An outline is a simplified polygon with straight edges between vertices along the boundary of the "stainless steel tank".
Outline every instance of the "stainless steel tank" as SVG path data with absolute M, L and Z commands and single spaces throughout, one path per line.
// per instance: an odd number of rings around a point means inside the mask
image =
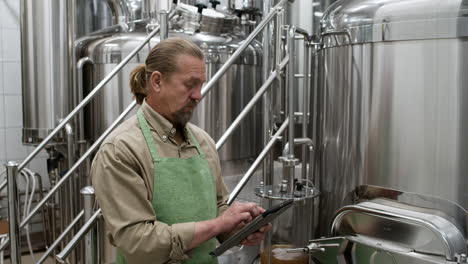
M 317 127 L 318 151 L 318 171 L 321 193 L 319 234 L 326 232 L 334 213 L 341 207 L 344 197 L 359 185 L 366 184 L 440 197 L 468 209 L 467 178 L 467 142 L 464 138 L 467 120 L 465 92 L 468 82 L 467 73 L 468 39 L 467 2 L 458 0 L 444 1 L 427 0 L 410 2 L 399 0 L 373 1 L 338 1 L 329 8 L 322 21 L 323 46 L 318 52 L 319 69 L 318 80 L 319 122 Z
M 241 57 L 230 69 L 198 106 L 192 121 L 204 129 L 216 140 L 218 139 L 247 103 L 261 84 L 261 48 L 258 42 L 254 42 L 244 52 Z M 208 79 L 213 76 L 216 72 L 241 43 L 245 36 L 233 33 L 232 28 L 225 25 L 233 25 L 231 17 L 219 18 L 219 28 L 214 22 L 214 18 L 203 15 L 201 22 L 193 27 L 183 27 L 192 17 L 186 9 L 179 9 L 179 20 L 172 23 L 173 27 L 168 37 L 182 37 L 190 39 L 200 46 L 205 53 Z M 147 34 L 145 22 L 136 23 L 135 29 L 131 32 L 124 32 L 91 36 L 80 40 L 78 46 L 78 51 L 81 57 L 90 57 L 94 63 L 84 67 L 84 92 L 88 92 L 143 40 Z M 101 134 L 132 100 L 132 96 L 128 85 L 129 73 L 137 65 L 143 63 L 149 51 L 159 40 L 158 36 L 153 39 L 148 47 L 143 48 L 117 76 L 112 79 L 104 89 L 89 106 L 86 111 L 86 124 L 87 138 L 94 140 Z M 232 137 L 220 151 L 221 160 L 235 160 L 253 157 L 259 150 L 260 140 L 256 132 L 260 130 L 260 122 L 256 118 L 259 113 L 254 111 L 237 130 Z
M 74 52 L 74 30 L 75 26 L 74 17 L 74 1 L 48 1 L 21 0 L 21 47 L 22 69 L 23 105 L 23 144 L 37 144 L 57 125 L 61 118 L 65 117 L 73 108 L 76 99 L 73 88 L 74 82 L 73 77 L 75 61 Z M 55 141 L 62 141 L 57 137 Z
M 316 229 L 316 237 L 346 234 L 332 231 L 331 224 L 341 221 L 334 214 L 345 205 L 361 203 L 358 190 L 372 188 L 377 190 L 373 199 L 381 197 L 399 202 L 393 207 L 377 206 L 382 212 L 384 207 L 394 214 L 398 213 L 398 208 L 408 206 L 416 218 L 418 210 L 433 210 L 428 214 L 445 215 L 468 242 L 467 214 L 468 208 L 468 158 L 467 124 L 468 114 L 468 1 L 456 0 L 439 1 L 435 0 L 406 1 L 402 0 L 341 0 L 336 2 L 326 11 L 322 20 L 322 45 L 317 53 L 318 77 L 316 113 L 317 174 L 321 193 L 319 209 L 319 223 Z M 380 237 L 381 241 L 391 241 L 392 225 L 373 225 L 374 221 L 368 221 L 367 229 L 387 227 L 386 236 Z M 403 234 L 414 242 L 419 239 L 409 228 Z M 405 262 L 400 260 L 391 263 L 427 263 L 421 260 Z M 402 202 L 399 198 L 400 194 L 413 197 Z M 399 217 L 404 220 L 410 213 L 404 212 Z M 359 197 L 354 199 L 344 199 L 347 197 Z

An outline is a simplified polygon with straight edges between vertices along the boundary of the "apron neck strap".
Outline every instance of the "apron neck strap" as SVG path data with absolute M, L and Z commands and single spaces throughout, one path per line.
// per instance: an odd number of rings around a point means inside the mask
M 201 149 L 201 148 L 198 142 L 192 133 L 191 129 L 188 128 L 188 126 L 187 126 L 187 130 L 189 134 L 192 139 L 193 142 L 196 147 L 199 154 L 200 155 L 204 157 L 205 156 Z
M 151 135 L 150 129 L 145 117 L 141 109 L 140 109 L 137 114 L 138 120 L 144 136 L 150 151 L 153 161 L 157 161 L 160 158 L 157 149 L 156 145 L 152 136 Z M 192 141 L 196 147 L 199 154 L 200 155 L 204 157 L 204 155 L 198 142 L 189 128 L 187 126 L 187 130 L 192 140 Z
M 137 114 L 138 120 L 144 136 L 149 149 L 154 163 L 156 161 L 159 159 L 159 155 L 157 151 L 156 145 L 152 136 L 151 135 L 150 129 L 148 124 L 141 109 L 140 109 Z

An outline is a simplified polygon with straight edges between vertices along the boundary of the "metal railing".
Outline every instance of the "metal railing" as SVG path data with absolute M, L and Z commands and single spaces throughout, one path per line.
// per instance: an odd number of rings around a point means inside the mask
M 282 125 L 280 127 L 275 134 L 270 140 L 266 147 L 263 150 L 251 166 L 238 184 L 233 191 L 232 191 L 228 200 L 228 205 L 232 204 L 238 195 L 242 190 L 260 164 L 274 145 L 284 131 L 289 125 L 289 118 L 286 118 Z
M 84 210 L 82 210 L 65 229 L 52 244 L 51 244 L 47 250 L 38 261 L 37 264 L 40 264 L 45 262 L 50 255 L 54 252 L 57 247 L 68 234 L 81 219 L 84 215 Z
M 121 62 L 76 106 L 57 126 L 26 158 L 21 164 L 7 164 L 7 182 L 2 183 L 0 189 L 16 178 L 19 172 L 26 167 L 53 138 L 78 114 L 117 73 L 119 73 L 126 64 L 159 32 L 160 27 L 158 26 L 147 36 L 143 42 L 139 45 Z M 124 111 L 99 138 L 77 162 L 68 171 L 53 187 L 37 205 L 30 212 L 19 225 L 19 229 L 24 227 L 32 218 L 37 212 L 58 190 L 75 172 L 79 167 L 97 148 L 107 136 L 137 104 L 134 100 Z M 10 242 L 11 239 L 9 235 L 0 246 L 0 251 L 5 249 L 5 248 Z M 19 246 L 11 244 L 12 260 L 16 253 L 13 252 L 19 252 Z M 13 238 L 14 237 L 18 237 L 20 233 L 13 228 L 9 228 Z M 15 205 L 10 203 L 14 203 L 14 199 L 8 199 L 9 203 L 9 207 Z M 9 215 L 10 219 L 14 218 L 14 215 Z M 8 187 L 9 193 L 13 190 Z M 9 221 L 12 222 L 17 222 L 18 219 L 14 219 L 17 221 Z M 17 262 L 13 263 L 20 263 L 20 258 Z M 10 187 L 15 189 L 15 186 Z M 16 243 L 16 238 L 14 242 Z
M 202 89 L 202 96 L 205 96 L 211 89 L 234 63 L 242 53 L 251 43 L 255 38 L 275 16 L 276 13 L 282 9 L 282 5 L 286 4 L 288 0 L 283 0 L 278 3 L 266 17 L 247 38 L 244 42 L 230 57 L 226 62 L 208 82 Z M 248 113 L 252 110 L 254 106 L 271 85 L 275 79 L 277 79 L 283 69 L 288 63 L 290 57 L 285 57 L 274 72 L 272 72 L 265 82 L 242 111 L 216 144 L 216 149 L 219 150 L 224 144 Z M 231 195 L 228 203 L 231 204 L 245 185 L 276 142 L 289 124 L 289 119 L 287 118 L 260 154 L 244 176 Z M 85 236 L 95 222 L 102 209 L 98 209 L 90 220 L 89 219 L 62 251 L 55 258 L 61 263 L 66 263 L 66 258 Z
M 34 150 L 21 164 L 12 167 L 12 172 L 6 174 L 10 176 L 10 180 L 15 178 L 15 171 L 17 172 L 24 168 L 59 132 L 63 127 L 85 107 L 96 95 L 130 60 L 134 56 L 160 31 L 160 27 L 156 27 L 140 45 L 136 48 L 107 76 L 80 102 Z M 133 101 L 86 152 L 68 171 L 54 186 L 21 223 L 17 228 L 22 228 L 29 222 L 32 217 L 55 193 L 70 177 L 79 167 L 97 148 L 108 135 L 135 106 L 137 102 Z M 281 0 L 265 17 L 255 29 L 202 89 L 202 96 L 205 96 L 234 63 L 260 32 L 270 23 L 277 13 L 282 11 L 284 6 L 289 0 Z M 216 144 L 216 149 L 220 149 L 245 117 L 268 89 L 275 79 L 279 79 L 282 70 L 290 61 L 290 56 L 286 56 L 281 62 L 276 65 L 276 69 L 267 78 L 264 76 L 265 82 L 240 114 L 227 130 Z M 293 117 L 289 116 L 282 124 L 275 134 L 268 142 L 260 154 L 231 194 L 228 203 L 232 203 L 248 181 L 263 160 L 288 126 L 290 130 Z M 67 257 L 78 244 L 86 235 L 95 223 L 101 213 L 101 209 L 98 209 L 86 222 L 83 226 L 62 251 L 56 257 L 59 262 L 64 263 Z M 50 255 L 67 234 L 79 221 L 86 212 L 81 211 L 73 220 L 46 252 L 39 261 L 40 264 Z M 5 242 L 0 246 L 0 250 L 3 250 L 10 240 L 7 238 Z M 6 185 L 6 181 L 0 185 L 0 189 Z M 264 69 L 265 75 L 268 71 Z
M 216 143 L 216 149 L 219 150 L 225 143 L 242 121 L 253 108 L 257 102 L 261 99 L 262 96 L 267 90 L 280 73 L 281 70 L 285 67 L 289 60 L 289 55 L 281 62 L 280 66 L 277 70 L 270 74 L 270 75 L 266 81 L 257 92 L 237 117 L 232 123 L 221 137 Z
M 201 93 L 202 93 L 203 98 L 211 89 L 227 71 L 232 64 L 238 59 L 241 54 L 252 42 L 257 36 L 267 25 L 274 18 L 276 14 L 289 0 L 281 0 L 264 18 L 254 30 L 235 51 L 226 62 L 207 83 L 203 88 Z

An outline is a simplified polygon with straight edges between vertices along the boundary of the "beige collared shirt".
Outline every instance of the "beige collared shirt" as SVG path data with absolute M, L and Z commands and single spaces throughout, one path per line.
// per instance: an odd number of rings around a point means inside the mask
M 157 214 L 152 207 L 153 191 L 154 179 L 154 168 L 151 156 L 137 119 L 135 115 L 115 129 L 104 141 L 93 161 L 91 172 L 91 180 L 96 193 L 96 197 L 109 230 L 108 236 L 112 244 L 116 246 L 124 255 L 128 263 L 174 263 L 190 257 L 185 252 L 192 240 L 195 224 L 194 222 L 169 225 L 157 221 Z M 145 101 L 141 108 L 147 120 L 160 156 L 165 157 L 171 157 L 188 158 L 198 154 L 197 150 L 187 133 L 187 126 L 191 130 L 207 160 L 215 181 L 217 195 L 218 215 L 227 208 L 228 193 L 222 178 L 219 159 L 214 142 L 206 132 L 192 124 L 187 124 L 184 132 L 185 140 L 181 145 L 177 144 L 174 137 L 176 130 L 171 123 L 151 108 Z

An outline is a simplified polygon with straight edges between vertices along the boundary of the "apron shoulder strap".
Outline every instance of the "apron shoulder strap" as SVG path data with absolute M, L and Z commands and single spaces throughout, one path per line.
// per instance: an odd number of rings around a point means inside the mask
M 150 131 L 149 125 L 148 124 L 141 109 L 140 109 L 137 114 L 138 120 L 147 144 L 152 157 L 153 162 L 155 162 L 159 159 L 159 155 L 157 151 L 156 145 Z

